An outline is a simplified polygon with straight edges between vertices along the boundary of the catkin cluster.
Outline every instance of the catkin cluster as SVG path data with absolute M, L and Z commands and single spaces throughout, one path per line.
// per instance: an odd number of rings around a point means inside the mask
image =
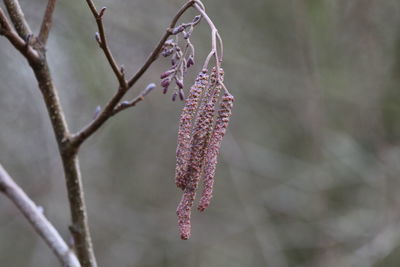
M 176 154 L 177 158 L 175 184 L 183 190 L 183 195 L 177 209 L 178 222 L 181 238 L 186 239 L 190 238 L 191 228 L 190 217 L 195 198 L 197 188 L 201 178 L 204 184 L 201 199 L 197 210 L 203 211 L 209 204 L 211 199 L 218 153 L 228 124 L 234 99 L 232 95 L 222 86 L 223 73 L 222 68 L 217 76 L 215 67 L 209 77 L 206 69 L 203 69 L 198 75 L 193 86 L 191 88 L 181 115 L 178 133 L 178 138 Z M 224 90 L 222 98 L 220 100 L 220 93 Z M 219 107 L 216 113 L 216 107 L 219 102 Z

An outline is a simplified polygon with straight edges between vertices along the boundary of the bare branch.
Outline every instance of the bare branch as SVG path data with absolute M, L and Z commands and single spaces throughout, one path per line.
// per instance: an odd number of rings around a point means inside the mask
M 160 53 L 164 43 L 172 33 L 172 29 L 174 28 L 176 24 L 179 19 L 187 9 L 194 5 L 195 1 L 189 1 L 185 4 L 184 4 L 174 17 L 169 27 L 162 38 L 161 39 L 156 47 L 151 54 L 150 54 L 145 63 L 136 73 L 129 81 L 128 84 L 129 87 L 133 86 L 136 82 L 151 65 L 157 58 Z
M 38 37 L 38 39 L 43 46 L 46 44 L 48 37 L 52 24 L 52 16 L 54 12 L 56 1 L 57 0 L 48 0 L 48 2 L 43 18 L 40 30 Z
M 39 55 L 37 51 L 32 48 L 27 42 L 18 35 L 12 27 L 10 23 L 4 13 L 2 9 L 0 7 L 0 35 L 2 35 L 6 37 L 15 48 L 19 51 L 27 58 L 34 62 L 38 60 L 39 59 Z
M 32 35 L 32 32 L 28 24 L 25 19 L 25 17 L 18 0 L 4 0 L 4 3 L 10 16 L 12 22 L 19 36 L 25 40 L 30 35 Z
M 26 194 L 13 180 L 0 163 L 0 191 L 12 201 L 22 213 L 30 223 L 38 234 L 41 236 L 63 265 L 69 267 L 79 267 L 81 266 L 76 256 L 73 252 L 67 245 L 58 232 L 42 213 L 37 206 Z
M 135 105 L 143 100 L 144 100 L 145 96 L 149 94 L 156 86 L 154 83 L 151 83 L 143 90 L 142 91 L 140 94 L 130 101 L 125 101 L 117 105 L 114 110 L 112 115 L 114 115 L 118 113 L 123 110 L 127 109 L 127 108 L 135 106 Z
M 70 228 L 73 236 L 78 257 L 83 267 L 96 267 L 97 265 L 93 249 L 90 233 L 84 196 L 82 182 L 77 154 L 78 148 L 71 145 L 70 138 L 70 134 L 55 86 L 45 57 L 29 45 L 29 38 L 25 41 L 11 28 L 10 24 L 0 8 L 0 34 L 5 36 L 27 59 L 34 73 L 44 100 L 54 132 L 58 145 L 63 164 L 70 206 L 72 220 L 72 224 Z
M 58 95 L 56 86 L 55 86 L 47 63 L 46 58 L 42 58 L 39 64 L 30 64 L 34 72 L 48 112 L 58 145 L 63 164 L 71 213 L 72 223 L 70 228 L 75 242 L 75 246 L 80 263 L 85 267 L 96 267 L 97 265 L 93 249 L 90 232 L 82 182 L 79 164 L 77 156 L 78 149 L 70 144 L 70 134 L 68 128 Z
M 191 0 L 182 6 L 172 20 L 170 25 L 155 48 L 149 56 L 143 65 L 129 81 L 126 86 L 120 86 L 116 93 L 106 105 L 102 112 L 90 123 L 80 131 L 72 137 L 71 141 L 74 146 L 79 147 L 83 142 L 103 125 L 109 118 L 115 114 L 114 108 L 115 108 L 126 93 L 137 81 L 146 71 L 157 58 L 161 51 L 164 43 L 172 33 L 172 29 L 174 28 L 176 24 L 179 19 L 187 9 L 194 5 L 195 1 Z M 87 0 L 89 6 L 94 14 L 97 14 L 97 12 L 92 1 L 91 0 Z
M 97 9 L 94 4 L 92 0 L 86 0 L 87 3 L 96 21 L 96 22 L 98 29 L 98 40 L 96 36 L 96 38 L 106 57 L 114 73 L 118 80 L 121 87 L 126 87 L 126 83 L 125 79 L 124 74 L 120 69 L 119 66 L 114 58 L 108 45 L 104 29 L 103 20 L 103 16 L 106 9 L 104 6 L 98 13 Z

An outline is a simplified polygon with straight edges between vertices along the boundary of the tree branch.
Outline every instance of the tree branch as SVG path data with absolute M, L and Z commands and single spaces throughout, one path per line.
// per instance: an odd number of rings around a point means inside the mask
M 156 86 L 154 83 L 151 83 L 137 96 L 130 101 L 125 101 L 119 104 L 115 107 L 113 111 L 112 116 L 118 113 L 123 110 L 127 109 L 127 108 L 135 106 L 135 105 L 143 100 L 144 100 L 145 96 L 149 94 Z
M 32 35 L 32 32 L 27 22 L 26 22 L 24 14 L 21 8 L 18 0 L 4 0 L 4 3 L 10 16 L 12 22 L 18 34 L 22 39 L 26 40 L 26 38 L 30 35 Z
M 70 249 L 57 231 L 38 208 L 37 206 L 26 194 L 13 180 L 0 163 L 0 191 L 12 201 L 22 213 L 30 223 L 38 234 L 41 236 L 63 265 L 69 267 L 79 267 L 81 266 L 76 256 L 71 249 Z
M 10 23 L 4 13 L 2 9 L 0 7 L 0 35 L 1 35 L 5 36 L 16 49 L 28 59 L 33 62 L 37 61 L 39 60 L 39 56 L 38 52 L 31 47 L 27 42 L 18 35 L 12 27 Z
M 106 105 L 102 112 L 90 123 L 72 137 L 71 141 L 74 146 L 78 147 L 89 137 L 96 131 L 112 116 L 116 113 L 114 110 L 115 108 L 126 93 L 137 81 L 147 70 L 151 65 L 157 58 L 160 53 L 165 42 L 172 33 L 172 29 L 174 28 L 176 24 L 179 19 L 187 9 L 194 5 L 195 1 L 191 0 L 186 3 L 181 7 L 172 20 L 170 25 L 162 37 L 158 44 L 152 52 L 147 59 L 144 64 L 129 81 L 125 87 L 120 85 L 116 93 Z M 93 2 L 91 0 L 87 0 L 88 3 L 91 10 L 96 12 L 93 14 L 97 14 Z
M 79 259 L 83 267 L 96 267 L 97 265 L 93 249 L 88 222 L 81 177 L 77 154 L 78 148 L 71 145 L 70 139 L 70 135 L 54 82 L 53 82 L 46 58 L 44 55 L 45 51 L 39 51 L 35 50 L 29 44 L 29 40 L 25 41 L 12 29 L 10 24 L 0 8 L 0 34 L 5 36 L 27 59 L 34 73 L 44 100 L 58 145 L 63 164 L 72 219 L 71 231 L 74 238 L 76 248 Z
M 83 267 L 96 267 L 97 265 L 93 250 L 88 221 L 79 163 L 77 156 L 80 145 L 113 115 L 142 101 L 154 86 L 148 87 L 133 100 L 119 103 L 127 92 L 137 81 L 157 58 L 165 42 L 170 35 L 178 20 L 187 9 L 194 5 L 195 1 L 191 0 L 182 6 L 173 19 L 170 25 L 153 51 L 149 56 L 144 64 L 128 82 L 124 78 L 123 70 L 119 68 L 108 47 L 102 20 L 104 13 L 104 8 L 98 12 L 92 1 L 86 0 L 96 20 L 99 32 L 97 39 L 119 81 L 120 85 L 116 93 L 107 104 L 104 109 L 91 123 L 76 134 L 71 137 L 64 115 L 48 65 L 45 55 L 45 50 L 39 44 L 36 51 L 29 43 L 29 36 L 32 36 L 29 28 L 25 21 L 17 0 L 5 0 L 9 12 L 16 29 L 17 33 L 13 30 L 4 14 L 0 8 L 0 34 L 5 36 L 27 59 L 35 75 L 48 112 L 58 145 L 63 164 L 71 212 L 72 222 L 70 229 L 74 238 L 77 255 Z M 46 42 L 51 26 L 51 19 L 54 8 L 55 0 L 49 0 L 43 21 L 40 36 L 41 42 Z
M 121 87 L 126 87 L 126 83 L 123 71 L 121 69 L 114 58 L 110 49 L 108 45 L 104 29 L 103 20 L 103 16 L 106 9 L 104 6 L 98 13 L 97 9 L 94 4 L 92 0 L 86 0 L 87 3 L 96 21 L 96 22 L 98 29 L 98 38 L 96 34 L 96 40 L 97 40 L 107 59 L 114 73 L 118 80 Z
M 73 236 L 78 257 L 83 267 L 96 267 L 97 265 L 93 249 L 88 220 L 81 175 L 77 156 L 78 148 L 71 145 L 70 135 L 61 105 L 57 94 L 57 90 L 55 86 L 45 57 L 43 57 L 39 63 L 30 63 L 39 85 L 40 90 L 43 96 L 53 129 L 55 134 L 63 164 L 71 213 L 72 223 L 70 229 Z
M 43 18 L 40 30 L 38 37 L 38 39 L 43 47 L 44 46 L 45 46 L 47 42 L 48 37 L 52 24 L 52 16 L 54 12 L 56 1 L 57 0 L 48 0 L 48 2 Z

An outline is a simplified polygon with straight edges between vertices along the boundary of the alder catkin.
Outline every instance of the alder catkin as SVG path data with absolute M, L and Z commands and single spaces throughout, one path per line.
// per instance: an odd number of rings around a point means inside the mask
M 190 146 L 192 123 L 193 117 L 199 104 L 201 95 L 203 91 L 207 87 L 209 77 L 206 69 L 203 69 L 198 75 L 193 86 L 190 89 L 189 96 L 186 98 L 184 107 L 181 114 L 178 132 L 177 146 L 176 153 L 176 161 L 175 182 L 178 188 L 184 189 L 186 186 L 185 176 L 187 168 L 187 164 L 190 156 Z
M 212 196 L 213 187 L 216 167 L 217 163 L 217 159 L 223 138 L 226 132 L 231 114 L 234 98 L 232 95 L 226 92 L 222 98 L 214 130 L 211 136 L 205 156 L 204 173 L 204 183 L 202 195 L 198 207 L 198 211 L 203 211 L 209 206 Z
M 186 172 L 184 178 L 185 189 L 180 203 L 177 209 L 178 223 L 181 239 L 189 239 L 191 232 L 191 221 L 190 223 L 191 210 L 194 202 L 196 191 L 201 176 L 204 160 L 205 152 L 207 149 L 209 139 L 212 128 L 212 124 L 214 115 L 216 98 L 215 88 L 211 85 L 204 94 L 198 113 L 193 130 L 193 133 L 190 145 L 190 150 L 189 159 L 187 162 Z

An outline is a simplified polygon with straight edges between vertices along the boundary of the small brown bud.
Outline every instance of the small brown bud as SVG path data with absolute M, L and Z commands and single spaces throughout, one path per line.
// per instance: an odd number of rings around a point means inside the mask
M 196 24 L 200 21 L 201 17 L 201 15 L 196 15 L 198 16 L 195 16 L 192 22 L 192 24 Z
M 168 87 L 170 84 L 171 79 L 170 78 L 166 78 L 161 81 L 161 86 L 164 87 Z
M 175 69 L 171 69 L 167 71 L 166 71 L 160 75 L 160 79 L 163 79 L 169 76 L 175 72 Z
M 179 25 L 181 26 L 178 26 L 173 29 L 172 28 L 171 34 L 174 35 L 175 35 L 183 31 L 184 31 L 185 27 L 183 25 Z
M 194 65 L 194 60 L 192 55 L 190 56 L 189 57 L 187 61 L 187 65 L 186 63 L 187 68 L 188 68 L 193 65 Z
M 177 96 L 177 92 L 174 92 L 172 96 L 172 101 L 175 101 Z

